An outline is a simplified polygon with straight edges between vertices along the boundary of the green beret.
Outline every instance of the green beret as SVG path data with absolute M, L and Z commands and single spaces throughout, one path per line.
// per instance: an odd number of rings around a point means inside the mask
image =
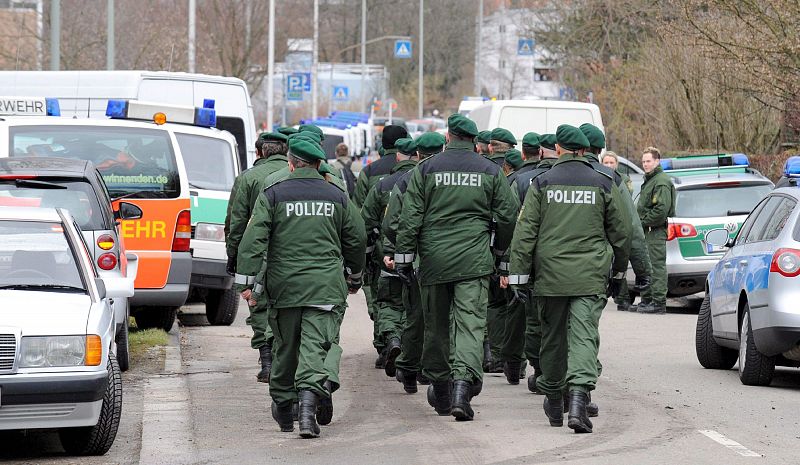
M 314 132 L 308 131 L 302 131 L 297 133 L 296 133 L 289 136 L 289 140 L 296 139 L 301 139 L 309 141 L 317 144 L 321 144 L 321 139 L 319 135 Z
M 416 142 L 412 139 L 407 137 L 405 138 L 400 138 L 395 141 L 395 146 L 401 154 L 408 155 L 412 156 L 416 154 L 417 146 Z
M 324 163 L 320 163 L 320 165 L 318 169 L 318 172 L 323 175 L 326 174 L 330 174 L 338 177 L 338 173 L 334 170 L 332 166 L 327 163 L 323 162 Z
M 299 131 L 298 129 L 293 127 L 288 126 L 286 127 L 282 127 L 277 129 L 276 132 L 283 134 L 287 136 L 291 135 L 292 134 L 298 133 Z
M 525 134 L 522 140 L 522 145 L 531 147 L 534 149 L 538 149 L 540 146 L 540 135 L 534 132 L 530 132 Z
M 437 153 L 441 151 L 446 142 L 445 136 L 437 132 L 426 132 L 419 136 L 416 140 L 417 147 L 419 151 L 425 154 Z
M 475 140 L 476 143 L 490 144 L 491 136 L 492 131 L 486 130 L 484 131 L 480 131 L 478 135 Z
M 555 151 L 556 137 L 554 134 L 544 134 L 539 136 L 539 140 L 540 146 L 543 148 Z
M 289 142 L 289 153 L 290 155 L 310 163 L 320 160 L 326 160 L 327 158 L 325 153 L 320 146 L 302 138 L 292 138 Z
M 515 169 L 519 168 L 523 163 L 521 152 L 515 149 L 511 149 L 506 152 L 504 160 Z
M 500 141 L 514 146 L 518 143 L 515 137 L 509 130 L 502 128 L 496 128 L 491 131 L 490 139 Z
M 259 140 L 264 141 L 269 141 L 288 142 L 288 137 L 282 133 L 276 132 L 264 132 L 259 135 Z
M 573 126 L 567 124 L 563 124 L 558 127 L 556 133 L 556 140 L 558 145 L 566 150 L 575 151 L 589 148 L 589 141 L 581 130 Z
M 605 148 L 605 137 L 602 131 L 597 127 L 593 125 L 588 123 L 583 123 L 579 128 L 584 135 L 585 135 L 589 142 L 590 147 L 597 148 Z
M 448 119 L 448 131 L 453 134 L 462 137 L 468 137 L 475 138 L 479 133 L 476 124 L 468 118 L 460 114 L 454 113 Z
M 299 127 L 300 132 L 307 131 L 313 132 L 318 134 L 319 135 L 321 140 L 324 140 L 324 134 L 322 130 L 318 127 L 312 124 L 301 124 Z

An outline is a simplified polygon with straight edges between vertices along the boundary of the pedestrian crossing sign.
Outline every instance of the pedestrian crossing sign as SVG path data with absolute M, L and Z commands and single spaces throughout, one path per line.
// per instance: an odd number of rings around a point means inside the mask
M 396 40 L 395 45 L 394 52 L 395 58 L 412 58 L 412 44 L 410 40 Z
M 521 56 L 533 56 L 534 45 L 535 43 L 533 39 L 518 39 L 518 45 L 517 54 Z
M 333 86 L 333 101 L 349 101 L 349 88 L 345 86 Z

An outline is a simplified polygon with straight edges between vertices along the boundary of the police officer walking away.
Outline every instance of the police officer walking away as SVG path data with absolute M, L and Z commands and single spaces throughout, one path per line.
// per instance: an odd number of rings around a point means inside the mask
M 448 146 L 443 152 L 419 164 L 412 174 L 404 197 L 397 238 L 395 257 L 396 271 L 408 282 L 412 282 L 412 265 L 417 251 L 420 259 L 420 281 L 425 323 L 425 338 L 422 361 L 423 373 L 431 382 L 435 400 L 434 407 L 439 415 L 451 414 L 458 420 L 473 420 L 474 413 L 470 405 L 474 386 L 476 393 L 482 384 L 483 341 L 486 322 L 489 276 L 495 270 L 490 241 L 491 220 L 496 219 L 495 248 L 504 249 L 508 246 L 516 208 L 508 183 L 499 166 L 474 152 L 474 139 L 478 132 L 474 122 L 459 114 L 453 114 L 448 120 Z M 451 318 L 453 331 L 451 340 Z
M 637 208 L 644 231 L 652 268 L 652 280 L 648 289 L 642 293 L 642 300 L 637 309 L 638 313 L 657 314 L 666 314 L 667 275 L 666 268 L 666 254 L 667 224 L 668 218 L 675 215 L 675 189 L 669 176 L 663 170 L 660 164 L 661 155 L 659 150 L 654 147 L 648 147 L 642 155 L 642 165 L 645 172 L 645 179 L 640 192 Z
M 344 143 L 339 143 L 335 148 L 336 159 L 330 163 L 339 173 L 346 186 L 348 194 L 351 198 L 354 195 L 356 182 L 356 177 L 353 170 L 360 171 L 360 165 L 356 164 L 354 165 L 349 153 L 349 147 Z
M 578 433 L 592 433 L 592 424 L 587 415 L 588 393 L 594 389 L 598 375 L 597 357 L 599 345 L 598 326 L 601 313 L 607 301 L 607 289 L 610 282 L 612 294 L 616 294 L 627 266 L 628 252 L 625 246 L 631 226 L 613 179 L 606 171 L 598 171 L 583 155 L 590 142 L 579 129 L 569 125 L 560 125 L 556 132 L 558 160 L 550 170 L 534 179 L 529 189 L 516 225 L 511 251 L 509 282 L 517 297 L 525 290 L 521 288 L 534 276 L 533 295 L 542 298 L 541 314 L 542 344 L 540 355 L 542 373 L 537 380 L 537 387 L 545 393 L 544 410 L 552 426 L 563 426 L 564 396 L 568 391 L 569 409 L 568 426 Z M 613 270 L 612 280 L 608 275 L 609 268 Z
M 273 417 L 284 432 L 293 431 L 292 402 L 299 400 L 298 420 L 301 438 L 319 437 L 320 430 L 316 417 L 318 400 L 329 398 L 325 362 L 328 350 L 338 334 L 336 308 L 346 306 L 347 292 L 354 293 L 360 288 L 366 240 L 362 220 L 342 189 L 327 182 L 318 172 L 319 163 L 327 158 L 319 146 L 301 139 L 292 139 L 289 144 L 288 162 L 291 172 L 288 178 L 269 186 L 260 195 L 243 240 L 249 246 L 240 248 L 237 264 L 240 273 L 256 276 L 254 285 L 245 289 L 242 295 L 252 301 L 264 293 L 269 303 L 269 323 L 274 334 L 274 358 L 270 387 Z

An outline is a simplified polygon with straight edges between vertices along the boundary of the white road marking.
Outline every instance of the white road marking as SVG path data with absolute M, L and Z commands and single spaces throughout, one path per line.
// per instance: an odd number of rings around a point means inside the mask
M 716 442 L 737 453 L 742 456 L 749 457 L 761 457 L 763 456 L 747 448 L 741 444 L 729 438 L 714 430 L 699 430 L 697 431 Z

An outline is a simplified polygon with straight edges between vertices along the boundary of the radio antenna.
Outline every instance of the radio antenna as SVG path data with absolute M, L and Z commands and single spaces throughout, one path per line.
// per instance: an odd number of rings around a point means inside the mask
M 173 58 L 174 48 L 174 44 L 173 42 L 171 49 L 169 60 L 168 68 L 168 72 L 171 72 L 171 67 Z

